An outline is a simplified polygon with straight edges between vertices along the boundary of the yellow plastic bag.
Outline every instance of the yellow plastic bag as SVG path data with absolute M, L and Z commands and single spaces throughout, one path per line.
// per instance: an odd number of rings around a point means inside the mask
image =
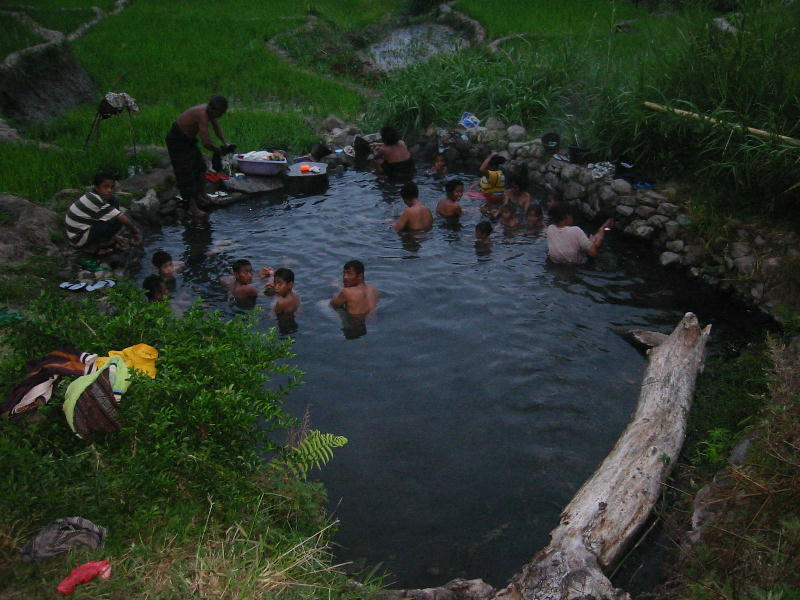
M 109 351 L 108 357 L 99 357 L 96 361 L 97 368 L 100 369 L 109 359 L 109 357 L 118 356 L 122 359 L 129 368 L 135 369 L 147 375 L 152 378 L 156 378 L 157 370 L 155 364 L 158 354 L 157 349 L 149 345 L 143 343 L 128 347 L 120 351 Z

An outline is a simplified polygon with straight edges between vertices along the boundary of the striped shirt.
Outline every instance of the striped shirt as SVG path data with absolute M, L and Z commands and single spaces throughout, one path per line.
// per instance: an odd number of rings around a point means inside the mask
M 71 205 L 67 210 L 65 220 L 67 236 L 71 244 L 77 247 L 81 247 L 86 244 L 91 226 L 100 221 L 109 221 L 121 214 L 116 200 L 113 196 L 107 201 L 94 192 L 87 192 Z

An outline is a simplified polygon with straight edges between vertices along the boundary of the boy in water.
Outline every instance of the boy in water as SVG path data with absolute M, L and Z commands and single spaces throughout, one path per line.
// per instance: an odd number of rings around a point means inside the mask
M 573 225 L 573 216 L 570 208 L 564 204 L 560 204 L 552 209 L 550 213 L 553 223 L 547 227 L 546 232 L 548 247 L 548 259 L 554 263 L 571 264 L 582 264 L 590 257 L 595 257 L 604 239 L 605 231 L 613 227 L 613 220 L 609 219 L 602 224 L 596 233 L 589 237 L 578 227 Z
M 412 182 L 407 182 L 401 187 L 400 194 L 407 207 L 393 226 L 395 231 L 423 231 L 431 228 L 433 218 L 430 209 L 418 200 L 418 186 Z
M 253 278 L 252 265 L 247 259 L 240 259 L 233 262 L 232 267 L 233 275 L 224 276 L 219 279 L 227 288 L 232 297 L 239 303 L 244 303 L 255 304 L 255 299 L 258 295 L 258 292 L 252 284 Z M 259 274 L 262 279 L 268 278 L 273 274 L 273 270 L 269 267 L 265 267 L 260 270 Z
M 541 208 L 538 204 L 534 203 L 529 206 L 529 207 L 526 213 L 526 218 L 525 223 L 528 230 L 536 230 L 544 226 L 543 213 Z
M 160 278 L 169 292 L 174 292 L 175 288 L 175 275 L 183 270 L 183 263 L 179 261 L 174 261 L 169 253 L 162 250 L 157 250 L 152 257 L 152 263 L 157 272 L 158 277 Z
M 447 175 L 448 171 L 447 163 L 445 157 L 441 154 L 437 154 L 434 159 L 432 165 L 426 172 L 427 175 L 439 178 Z
M 330 305 L 335 308 L 344 307 L 348 315 L 365 315 L 374 309 L 378 303 L 378 292 L 374 287 L 365 283 L 364 278 L 364 264 L 356 259 L 346 262 L 343 268 L 343 287 L 330 301 Z
M 274 293 L 280 297 L 275 303 L 273 310 L 276 316 L 293 316 L 300 305 L 300 298 L 298 294 L 293 291 L 294 279 L 294 274 L 292 270 L 287 268 L 279 268 L 274 272 L 273 279 L 273 283 Z
M 168 291 L 164 282 L 160 276 L 152 273 L 143 280 L 142 286 L 149 302 L 153 302 L 162 301 L 168 299 Z
M 452 217 L 459 217 L 463 211 L 462 207 L 458 203 L 463 195 L 464 189 L 463 182 L 458 179 L 452 179 L 445 184 L 446 197 L 439 200 L 436 209 L 437 213 L 445 218 Z

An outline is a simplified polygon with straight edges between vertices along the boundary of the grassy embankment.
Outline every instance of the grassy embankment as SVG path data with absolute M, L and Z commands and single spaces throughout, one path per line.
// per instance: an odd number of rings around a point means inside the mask
M 304 73 L 280 61 L 267 50 L 264 42 L 280 31 L 290 31 L 306 21 L 307 5 L 293 3 L 279 8 L 238 0 L 226 3 L 204 2 L 175 2 L 167 4 L 153 0 L 134 2 L 120 14 L 105 21 L 77 41 L 73 51 L 97 85 L 97 99 L 45 124 L 22 127 L 23 134 L 30 139 L 51 143 L 64 150 L 42 150 L 32 145 L 0 145 L 0 190 L 43 202 L 59 189 L 84 186 L 100 166 L 124 173 L 129 163 L 123 149 L 131 144 L 129 125 L 124 115 L 101 123 L 101 141 L 84 152 L 82 148 L 100 98 L 106 90 L 125 91 L 135 98 L 142 112 L 133 117 L 137 144 L 161 144 L 172 121 L 185 108 L 207 100 L 212 93 L 223 93 L 231 102 L 231 111 L 220 121 L 227 138 L 242 148 L 267 147 L 306 148 L 316 139 L 306 117 L 319 117 L 331 112 L 350 117 L 362 110 L 359 94 L 331 79 Z M 393 1 L 363 2 L 345 5 L 327 0 L 314 3 L 314 10 L 337 23 L 343 31 L 365 26 L 392 8 Z M 58 13 L 52 11 L 47 13 L 53 20 Z M 50 0 L 52 7 L 61 2 Z
M 710 24 L 716 14 L 697 3 L 687 4 L 685 10 L 649 13 L 635 8 L 630 2 L 574 2 L 558 6 L 543 2 L 483 2 L 460 0 L 456 6 L 484 23 L 492 39 L 521 32 L 528 37 L 505 44 L 496 56 L 478 49 L 430 61 L 385 80 L 370 112 L 376 118 L 387 118 L 409 128 L 455 123 L 462 111 L 469 110 L 484 118 L 492 114 L 527 126 L 533 134 L 557 130 L 567 142 L 577 138 L 594 150 L 594 159 L 629 158 L 652 178 L 688 180 L 697 192 L 692 204 L 695 214 L 716 225 L 734 217 L 757 218 L 800 225 L 795 206 L 800 196 L 800 148 L 750 135 L 740 129 L 653 112 L 642 107 L 646 100 L 696 112 L 722 120 L 800 138 L 800 77 L 795 66 L 800 58 L 800 7 L 795 3 L 744 0 L 736 3 L 740 17 L 734 19 L 739 35 L 723 33 Z M 634 19 L 627 33 L 615 33 L 614 23 Z
M 227 322 L 198 308 L 177 319 L 166 307 L 145 304 L 136 290 L 113 291 L 114 317 L 100 314 L 95 306 L 46 295 L 25 304 L 28 321 L 3 325 L 0 364 L 3 397 L 24 377 L 24 363 L 64 344 L 100 354 L 142 341 L 159 347 L 158 378 L 136 377 L 123 399 L 123 430 L 86 442 L 73 436 L 59 409 L 66 382 L 60 383 L 50 404 L 34 420 L 4 424 L 0 434 L 6 485 L 0 520 L 0 598 L 51 598 L 57 584 L 73 567 L 88 560 L 109 559 L 114 567 L 111 580 L 79 587 L 75 598 L 304 597 L 371 597 L 372 587 L 354 587 L 333 562 L 327 548 L 333 527 L 324 513 L 324 490 L 306 479 L 309 468 L 323 464 L 340 440 L 311 432 L 297 449 L 274 443 L 293 422 L 280 408 L 281 397 L 296 384 L 299 374 L 281 365 L 291 358 L 289 346 L 272 335 L 258 335 L 249 319 Z M 160 143 L 177 112 L 217 91 L 229 95 L 233 108 L 222 124 L 230 140 L 246 146 L 305 145 L 314 139 L 305 117 L 334 112 L 350 116 L 361 108 L 357 94 L 324 78 L 296 73 L 266 52 L 263 42 L 278 30 L 293 28 L 305 19 L 304 9 L 285 7 L 277 19 L 273 8 L 250 3 L 182 2 L 170 4 L 138 1 L 121 14 L 101 24 L 78 42 L 74 51 L 101 89 L 125 90 L 135 97 L 143 110 L 135 119 L 138 144 Z M 83 186 L 100 166 L 124 171 L 128 161 L 121 149 L 131 140 L 125 119 L 104 121 L 101 142 L 86 152 L 80 150 L 96 105 L 94 101 L 48 123 L 22 129 L 27 138 L 57 144 L 62 150 L 39 149 L 31 145 L 0 144 L 0 189 L 44 202 L 59 188 Z M 19 562 L 20 545 L 51 519 L 80 514 L 110 529 L 105 551 L 81 551 L 38 563 Z M 344 27 L 361 26 L 384 12 L 387 3 L 361 3 L 358 10 L 346 10 L 332 2 L 319 2 Z M 37 292 L 31 270 L 26 267 L 30 298 Z M 275 457 L 267 464 L 261 457 L 268 451 Z

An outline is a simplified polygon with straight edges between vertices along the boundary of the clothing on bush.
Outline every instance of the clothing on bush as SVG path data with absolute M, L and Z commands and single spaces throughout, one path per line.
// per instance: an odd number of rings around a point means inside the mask
M 68 552 L 74 547 L 83 546 L 93 550 L 102 549 L 108 532 L 104 527 L 96 525 L 87 519 L 79 517 L 71 517 L 56 520 L 43 528 L 22 547 L 21 554 L 24 561 L 48 558 Z
M 95 432 L 113 432 L 119 430 L 121 426 L 118 409 L 120 396 L 128 389 L 130 377 L 127 366 L 120 356 L 113 356 L 103 366 L 93 373 L 77 378 L 67 387 L 63 409 L 68 423 L 73 432 L 83 439 L 90 440 Z
M 135 369 L 152 378 L 156 377 L 157 371 L 155 364 L 158 354 L 157 349 L 146 344 L 138 344 L 126 348 L 120 351 L 113 350 L 108 352 L 109 357 L 101 357 L 97 359 L 97 368 L 101 368 L 111 357 L 117 356 L 121 357 L 129 368 Z
M 52 351 L 42 359 L 38 360 L 28 361 L 25 366 L 27 376 L 19 385 L 10 392 L 6 400 L 0 407 L 0 413 L 9 412 L 11 419 L 17 418 L 23 414 L 34 410 L 49 401 L 55 384 L 62 375 L 78 376 L 90 373 L 95 369 L 95 362 L 97 355 L 79 351 L 73 348 L 60 348 Z

